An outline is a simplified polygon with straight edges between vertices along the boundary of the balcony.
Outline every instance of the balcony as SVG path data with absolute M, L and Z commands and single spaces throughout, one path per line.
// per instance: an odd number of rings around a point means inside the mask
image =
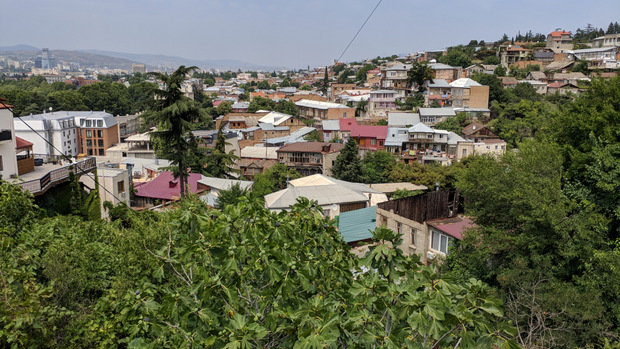
M 93 172 L 96 168 L 96 159 L 93 157 L 89 157 L 76 163 L 65 165 L 45 164 L 41 166 L 36 166 L 34 171 L 23 175 L 13 181 L 13 183 L 18 184 L 25 190 L 29 191 L 35 196 L 43 194 L 53 186 L 69 181 L 69 173 L 72 172 L 78 175 L 83 174 L 86 172 Z

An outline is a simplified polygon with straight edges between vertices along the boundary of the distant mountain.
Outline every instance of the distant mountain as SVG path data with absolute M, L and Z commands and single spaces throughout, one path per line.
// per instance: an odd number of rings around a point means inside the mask
M 95 50 L 83 50 L 79 52 L 86 52 L 120 58 L 138 62 L 156 67 L 176 67 L 182 65 L 194 65 L 204 69 L 240 70 L 258 70 L 269 71 L 287 69 L 286 67 L 262 66 L 238 60 L 210 60 L 206 59 L 202 60 L 190 59 L 174 56 L 147 54 L 135 54 L 109 51 Z
M 26 45 L 13 45 L 15 46 L 0 47 L 0 52 L 23 51 L 40 51 L 41 49 L 32 46 Z

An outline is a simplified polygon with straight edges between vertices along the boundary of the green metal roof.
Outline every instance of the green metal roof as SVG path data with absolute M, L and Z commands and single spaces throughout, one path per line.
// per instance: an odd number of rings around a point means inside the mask
M 339 216 L 338 228 L 345 242 L 347 243 L 369 239 L 372 237 L 372 232 L 376 227 L 376 213 L 377 207 L 373 206 L 371 207 L 365 208 L 342 213 Z

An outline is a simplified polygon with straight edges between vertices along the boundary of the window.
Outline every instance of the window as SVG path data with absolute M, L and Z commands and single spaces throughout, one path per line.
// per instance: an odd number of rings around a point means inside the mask
M 371 139 L 371 145 L 376 145 L 377 144 L 377 140 L 375 139 Z
M 86 120 L 82 119 L 80 121 L 80 126 L 84 126 L 85 125 L 85 121 Z
M 451 238 L 435 231 L 432 231 L 432 235 L 431 248 L 442 253 L 447 254 L 448 254 L 448 249 L 451 245 L 452 247 L 453 238 Z
M 411 245 L 416 245 L 416 241 L 417 229 L 413 228 L 411 228 Z
M 87 138 L 86 143 L 87 147 L 92 147 L 92 140 L 88 139 Z
M 402 235 L 402 223 L 398 222 L 397 223 L 397 233 L 400 235 Z
M 87 138 L 91 138 L 92 136 L 92 131 L 90 130 L 86 130 L 86 136 Z
M 93 154 L 93 150 L 92 149 L 88 149 L 87 152 L 89 156 L 92 156 Z
M 379 144 L 381 146 L 383 146 L 383 141 L 380 141 Z
M 92 121 L 90 120 L 86 120 L 86 127 L 92 127 Z
M 0 171 L 4 170 L 3 169 L 3 164 L 2 157 L 0 154 Z
M 122 193 L 126 191 L 125 190 L 124 181 L 120 181 L 117 183 L 118 193 Z
M 97 130 L 97 137 L 99 138 L 103 138 L 103 131 L 101 130 Z
M 103 147 L 104 145 L 104 143 L 102 139 L 98 139 L 98 140 L 97 142 L 99 147 Z
M 96 121 L 97 127 L 103 127 L 103 122 L 102 120 L 98 120 Z
M 104 149 L 99 149 L 98 151 L 98 155 L 101 156 L 105 155 L 104 154 Z

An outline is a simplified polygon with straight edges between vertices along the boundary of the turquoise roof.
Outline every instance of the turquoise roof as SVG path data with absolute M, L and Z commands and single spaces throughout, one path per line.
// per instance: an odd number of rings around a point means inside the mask
M 339 214 L 338 230 L 346 243 L 370 239 L 372 236 L 372 232 L 376 227 L 376 214 L 377 206 L 372 206 L 370 207 L 346 212 Z

